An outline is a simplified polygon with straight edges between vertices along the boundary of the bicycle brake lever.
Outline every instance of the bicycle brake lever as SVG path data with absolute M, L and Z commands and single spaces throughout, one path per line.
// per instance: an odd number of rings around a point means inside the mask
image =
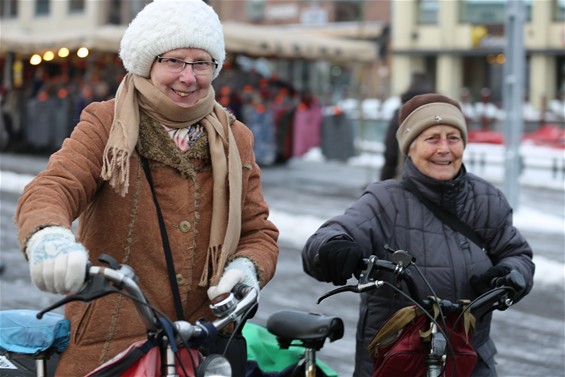
M 476 317 L 481 321 L 483 320 L 485 316 L 486 316 L 490 313 L 493 312 L 498 309 L 497 306 L 498 305 L 493 305 L 489 307 L 480 311 L 478 311 L 475 313 L 475 317 Z
M 402 250 L 395 250 L 392 254 L 390 261 L 383 260 L 379 260 L 375 255 L 371 255 L 369 258 L 364 260 L 365 268 L 359 275 L 359 285 L 373 284 L 376 280 L 375 271 L 383 270 L 393 273 L 398 278 L 403 274 L 407 273 L 406 268 L 415 262 L 415 258 L 413 256 Z
M 44 314 L 70 302 L 76 301 L 89 302 L 110 294 L 119 292 L 119 290 L 111 287 L 103 275 L 96 275 L 91 277 L 89 281 L 83 289 L 75 294 L 69 295 L 40 311 L 36 314 L 36 318 L 41 319 Z
M 372 289 L 381 287 L 385 283 L 382 281 L 373 281 L 366 283 L 362 284 L 360 283 L 356 285 L 348 285 L 337 288 L 323 295 L 319 298 L 317 302 L 318 304 L 323 300 L 338 293 L 345 292 L 349 292 L 360 293 Z
M 477 305 L 473 310 L 475 317 L 481 320 L 488 314 L 496 310 L 503 311 L 507 309 L 513 305 L 513 299 L 511 294 L 507 291 L 505 294 L 499 297 L 489 306 L 485 308 L 484 305 Z M 512 287 L 505 286 L 507 287 L 497 287 L 483 295 L 484 296 L 496 291 L 497 290 L 509 289 L 513 291 Z
M 359 274 L 359 285 L 364 285 L 370 283 L 370 278 L 375 264 L 376 256 L 372 255 L 366 261 L 366 266 L 364 270 Z
M 320 302 L 329 297 L 342 292 L 353 292 L 358 293 L 358 286 L 356 285 L 348 285 L 340 287 L 339 287 L 326 293 L 319 298 L 316 304 L 320 304 Z

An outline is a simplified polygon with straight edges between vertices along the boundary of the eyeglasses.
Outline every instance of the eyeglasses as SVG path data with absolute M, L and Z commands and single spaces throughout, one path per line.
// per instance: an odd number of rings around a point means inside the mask
M 218 64 L 215 60 L 209 61 L 199 61 L 189 62 L 181 60 L 176 58 L 156 56 L 157 62 L 162 63 L 167 67 L 170 71 L 179 73 L 183 71 L 187 65 L 192 66 L 193 73 L 196 75 L 201 74 L 206 74 L 210 73 L 213 69 L 217 68 Z

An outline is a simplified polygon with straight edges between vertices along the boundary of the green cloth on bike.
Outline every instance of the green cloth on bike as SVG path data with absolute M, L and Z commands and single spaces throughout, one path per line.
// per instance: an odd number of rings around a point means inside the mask
M 269 332 L 265 327 L 247 321 L 243 329 L 243 334 L 247 341 L 248 361 L 256 361 L 262 372 L 280 372 L 295 364 L 300 360 L 304 353 L 303 347 L 292 347 L 288 349 L 281 349 L 278 344 L 276 336 Z M 316 359 L 316 364 L 327 377 L 338 377 L 338 374 L 322 361 Z

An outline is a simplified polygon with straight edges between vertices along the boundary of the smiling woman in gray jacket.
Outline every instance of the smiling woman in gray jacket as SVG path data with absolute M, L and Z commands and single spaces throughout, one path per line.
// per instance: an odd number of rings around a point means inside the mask
M 471 227 L 486 246 L 484 250 L 438 218 L 410 191 L 400 181 L 388 180 L 370 184 L 362 196 L 342 214 L 327 221 L 308 240 L 302 253 L 304 271 L 318 280 L 343 285 L 357 269 L 361 260 L 372 254 L 387 260 L 389 255 L 384 246 L 405 250 L 414 256 L 425 277 L 439 297 L 451 300 L 476 298 L 492 278 L 504 275 L 515 269 L 525 277 L 526 287 L 516 302 L 532 289 L 535 266 L 532 261 L 532 251 L 526 240 L 513 225 L 512 210 L 502 192 L 486 181 L 466 171 L 462 161 L 467 139 L 466 123 L 458 103 L 447 97 L 433 93 L 416 96 L 402 106 L 400 113 L 400 125 L 397 135 L 400 149 L 407 157 L 402 180 L 409 180 L 423 196 L 454 215 L 461 221 Z M 392 289 L 384 287 L 361 295 L 360 314 L 358 324 L 355 369 L 354 376 L 372 376 L 373 364 L 367 348 L 372 338 L 383 324 L 395 311 L 411 303 L 395 296 Z M 473 343 L 479 357 L 473 376 L 497 377 L 494 359 L 496 348 L 490 336 L 491 314 L 477 322 Z M 415 276 L 422 297 L 431 294 L 419 276 Z

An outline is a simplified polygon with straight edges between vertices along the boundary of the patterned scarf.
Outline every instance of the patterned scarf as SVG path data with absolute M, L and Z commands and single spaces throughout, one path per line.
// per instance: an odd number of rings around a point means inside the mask
M 169 136 L 178 149 L 183 153 L 187 152 L 194 143 L 204 134 L 203 129 L 199 124 L 195 124 L 184 128 L 179 129 L 163 126 Z
M 217 285 L 229 257 L 234 254 L 238 244 L 241 230 L 242 172 L 240 156 L 229 123 L 227 111 L 214 101 L 215 93 L 211 87 L 208 95 L 190 108 L 180 107 L 154 86 L 149 79 L 128 73 L 122 81 L 116 93 L 114 118 L 108 141 L 104 153 L 101 177 L 108 182 L 121 197 L 127 195 L 129 183 L 129 163 L 139 136 L 140 109 L 165 126 L 172 128 L 182 128 L 199 122 L 206 129 L 209 142 L 214 184 L 213 191 L 213 204 L 209 246 L 207 251 L 206 264 L 199 286 Z M 213 276 L 209 279 L 210 268 Z

